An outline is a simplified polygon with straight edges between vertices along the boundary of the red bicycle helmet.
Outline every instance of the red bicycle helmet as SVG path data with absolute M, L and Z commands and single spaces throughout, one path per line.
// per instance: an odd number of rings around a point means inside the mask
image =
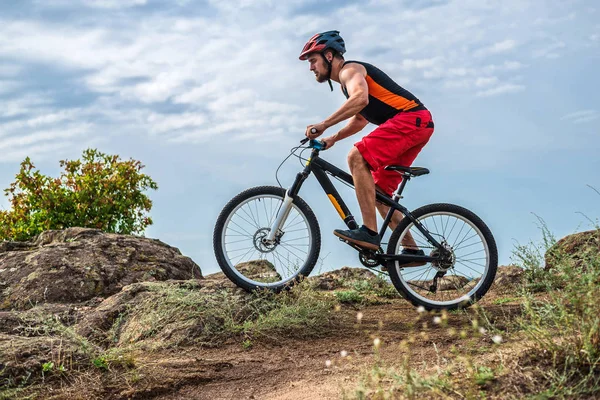
M 339 31 L 326 31 L 328 32 L 318 33 L 310 38 L 303 48 L 299 58 L 301 60 L 306 60 L 309 54 L 315 52 L 322 53 L 328 49 L 332 49 L 343 55 L 346 51 L 344 41 L 339 34 Z

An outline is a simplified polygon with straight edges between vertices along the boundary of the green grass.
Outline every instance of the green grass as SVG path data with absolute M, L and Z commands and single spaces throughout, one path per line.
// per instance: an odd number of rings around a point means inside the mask
M 335 301 L 325 294 L 312 290 L 308 284 L 302 283 L 287 291 L 277 294 L 262 292 L 250 294 L 229 289 L 217 289 L 213 291 L 206 291 L 173 285 L 157 285 L 140 301 L 132 305 L 127 312 L 117 318 L 110 331 L 111 340 L 118 346 L 139 345 L 145 348 L 155 349 L 191 345 L 219 346 L 230 340 L 236 340 L 241 343 L 249 338 L 285 336 L 289 337 L 308 336 L 319 336 L 330 324 Z
M 493 300 L 493 304 L 500 305 L 513 302 L 520 300 L 520 298 L 516 297 L 501 297 Z
M 546 393 L 556 397 L 571 396 L 587 396 L 600 393 L 600 301 L 600 253 L 588 253 L 581 262 L 576 262 L 576 258 L 554 246 L 555 242 L 545 226 L 543 226 L 544 237 L 546 250 L 550 250 L 555 260 L 553 268 L 541 275 L 543 267 L 541 258 L 531 267 L 538 270 L 532 276 L 539 285 L 530 285 L 524 300 L 524 313 L 521 323 L 521 328 L 536 345 L 535 349 L 542 359 L 550 360 L 549 364 L 540 370 Z M 542 300 L 538 300 L 534 293 L 542 286 L 550 294 Z M 600 243 L 600 229 L 596 238 Z
M 352 304 L 363 304 L 365 301 L 365 296 L 364 296 L 356 290 L 342 290 L 340 291 L 335 291 L 335 296 L 337 300 L 341 303 Z
M 498 305 L 517 302 L 521 305 L 519 312 L 502 313 L 502 309 L 486 310 L 484 306 L 476 305 L 459 313 L 448 313 L 449 318 L 466 320 L 464 327 L 452 326 L 447 330 L 456 347 L 446 358 L 446 365 L 435 364 L 437 372 L 424 374 L 415 370 L 415 364 L 409 363 L 407 354 L 403 365 L 385 365 L 380 359 L 361 376 L 361 384 L 351 393 L 345 392 L 345 398 L 361 399 L 414 398 L 466 398 L 481 399 L 490 397 L 543 399 L 552 398 L 600 398 L 600 253 L 595 249 L 600 248 L 600 229 L 596 229 L 595 238 L 588 239 L 590 248 L 578 254 L 570 254 L 555 245 L 557 241 L 542 222 L 542 240 L 540 244 L 533 243 L 515 248 L 514 257 L 517 265 L 525 269 L 525 279 L 522 287 L 513 294 L 495 298 L 492 303 Z M 507 366 L 503 357 L 491 364 L 480 361 L 495 354 L 497 348 L 517 348 L 510 357 L 511 368 Z M 409 337 L 427 337 L 427 329 L 417 322 Z M 340 300 L 351 299 L 354 295 L 345 293 L 337 295 Z M 552 269 L 545 269 L 548 256 L 554 260 Z M 479 332 L 479 338 L 471 332 Z

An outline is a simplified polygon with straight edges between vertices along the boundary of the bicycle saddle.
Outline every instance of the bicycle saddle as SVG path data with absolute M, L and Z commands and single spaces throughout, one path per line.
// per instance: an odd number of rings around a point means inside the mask
M 414 177 L 429 174 L 430 171 L 426 168 L 422 167 L 408 167 L 396 165 L 390 165 L 385 167 L 385 170 L 400 171 L 407 173 Z

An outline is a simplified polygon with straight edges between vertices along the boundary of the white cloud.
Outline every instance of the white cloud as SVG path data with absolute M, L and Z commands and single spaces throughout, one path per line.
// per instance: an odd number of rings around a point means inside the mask
M 149 0 L 38 0 L 36 3 L 45 7 L 72 7 L 77 5 L 91 8 L 110 9 L 114 9 L 127 8 L 146 5 Z
M 27 114 L 48 106 L 52 101 L 46 95 L 39 93 L 29 93 L 14 99 L 0 99 L 0 118 L 14 117 Z
M 10 153 L 21 148 L 26 147 L 44 142 L 53 142 L 60 141 L 82 135 L 90 128 L 90 124 L 81 124 L 77 125 L 66 126 L 56 129 L 38 131 L 34 133 L 22 136 L 15 136 L 8 138 L 3 138 L 0 142 L 0 150 L 4 153 Z
M 497 42 L 490 46 L 481 49 L 475 52 L 475 56 L 484 56 L 493 55 L 510 51 L 517 47 L 517 42 L 511 39 L 507 39 L 500 42 Z
M 28 135 L 38 129 L 52 128 L 65 124 L 88 123 L 93 125 L 81 135 L 95 136 L 108 130 L 112 134 L 144 134 L 180 142 L 198 142 L 217 134 L 225 134 L 232 140 L 256 140 L 287 132 L 301 132 L 305 124 L 322 119 L 335 110 L 344 99 L 337 93 L 327 96 L 328 88 L 315 82 L 306 65 L 297 60 L 300 48 L 313 33 L 333 26 L 340 29 L 347 43 L 349 58 L 373 62 L 411 91 L 418 83 L 430 96 L 457 95 L 487 97 L 518 92 L 525 88 L 514 79 L 514 72 L 530 66 L 523 48 L 545 49 L 554 29 L 562 29 L 560 24 L 540 23 L 546 31 L 540 37 L 530 29 L 531 14 L 547 19 L 560 18 L 569 13 L 551 14 L 551 8 L 530 0 L 493 4 L 472 0 L 439 2 L 434 7 L 416 8 L 409 1 L 399 0 L 403 6 L 392 12 L 385 2 L 374 1 L 368 8 L 356 5 L 334 7 L 327 13 L 294 16 L 295 8 L 308 6 L 306 1 L 245 0 L 240 3 L 209 1 L 211 17 L 178 15 L 174 7 L 167 13 L 148 14 L 143 18 L 127 10 L 105 13 L 97 9 L 128 8 L 147 4 L 147 0 L 91 1 L 75 0 L 75 5 L 96 8 L 77 12 L 89 14 L 81 20 L 54 22 L 33 17 L 0 20 L 0 56 L 11 59 L 10 64 L 0 64 L 0 75 L 6 83 L 4 93 L 15 92 L 28 78 L 22 74 L 30 61 L 72 76 L 70 92 L 86 93 L 98 99 L 62 115 L 62 106 L 55 103 L 51 90 L 40 97 L 25 93 L 19 98 L 0 102 L 0 117 L 14 119 L 0 126 L 6 136 Z M 73 1 L 37 2 L 38 7 L 70 7 Z M 551 57 L 556 48 L 545 52 L 538 50 L 539 57 Z M 360 27 L 350 21 L 363 21 Z M 393 34 L 402 26 L 402 34 Z
M 498 78 L 494 76 L 490 77 L 480 77 L 476 79 L 475 85 L 478 87 L 485 87 L 493 85 L 497 83 L 498 82 Z
M 597 110 L 583 110 L 567 114 L 559 119 L 564 120 L 570 121 L 576 124 L 589 122 L 599 118 L 600 114 Z
M 161 114 L 153 113 L 148 116 L 147 121 L 150 128 L 150 132 L 155 133 L 159 133 L 172 132 L 184 128 L 204 126 L 206 119 L 203 115 L 196 113 L 174 114 L 167 115 Z
M 541 17 L 536 18 L 533 22 L 533 24 L 537 26 L 544 25 L 555 25 L 570 21 L 572 21 L 576 18 L 577 14 L 576 12 L 571 12 L 569 14 L 557 17 L 549 17 L 539 18 Z
M 490 89 L 484 90 L 477 92 L 477 97 L 487 97 L 499 95 L 503 94 L 514 93 L 522 91 L 525 87 L 522 85 L 508 83 L 506 84 L 502 84 Z
M 534 51 L 532 56 L 535 58 L 540 58 L 555 59 L 560 57 L 558 50 L 565 48 L 566 46 L 565 42 L 561 41 L 554 41 L 554 42 Z

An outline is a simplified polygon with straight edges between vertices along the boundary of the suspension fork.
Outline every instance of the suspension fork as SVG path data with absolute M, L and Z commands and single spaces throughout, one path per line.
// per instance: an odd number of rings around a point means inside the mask
M 270 244 L 275 243 L 276 239 L 284 233 L 280 230 L 284 225 L 291 210 L 294 199 L 298 193 L 304 181 L 307 179 L 311 172 L 311 161 L 318 156 L 318 150 L 313 149 L 311 156 L 308 160 L 303 171 L 298 173 L 292 185 L 286 192 L 283 203 L 279 210 L 278 214 L 270 229 L 268 236 L 263 240 Z

